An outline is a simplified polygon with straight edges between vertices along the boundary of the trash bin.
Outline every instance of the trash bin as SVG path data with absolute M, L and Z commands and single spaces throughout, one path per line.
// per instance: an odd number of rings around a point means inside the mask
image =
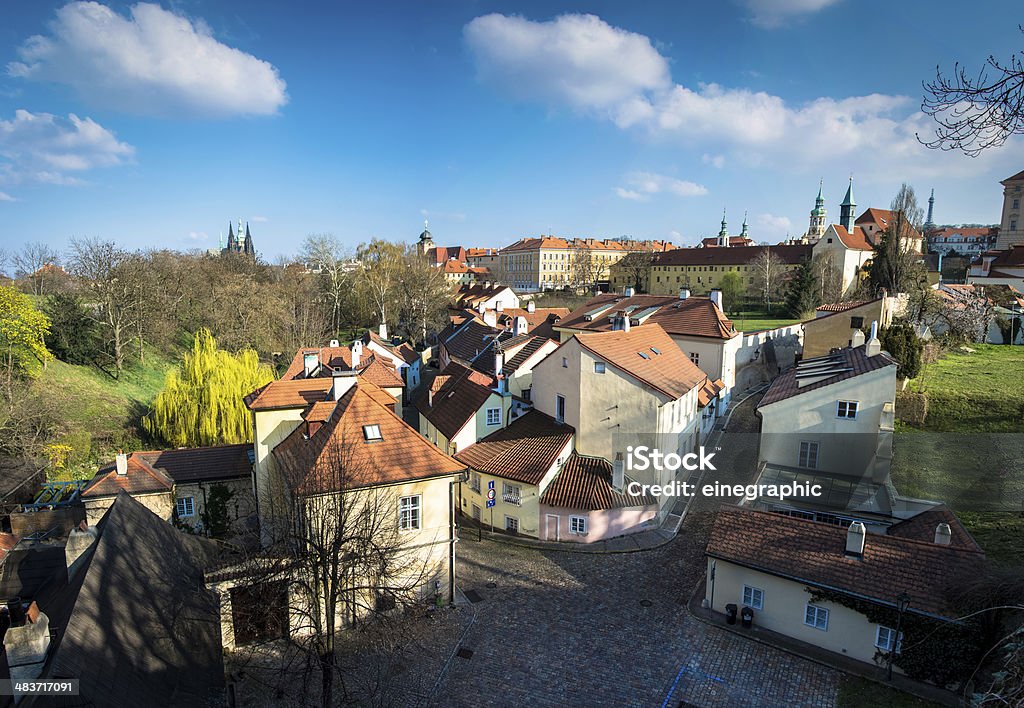
M 752 626 L 752 622 L 754 614 L 754 611 L 749 607 L 744 607 L 741 614 L 742 622 L 742 626 L 745 628 L 749 628 Z
M 728 624 L 732 625 L 736 623 L 737 615 L 737 605 L 730 603 L 725 606 L 726 614 L 726 620 Z

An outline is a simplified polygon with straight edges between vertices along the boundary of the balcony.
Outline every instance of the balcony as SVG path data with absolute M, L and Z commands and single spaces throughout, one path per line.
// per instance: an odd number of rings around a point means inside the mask
M 520 494 L 507 493 L 503 493 L 502 498 L 503 502 L 509 504 L 516 506 L 522 506 L 522 501 Z

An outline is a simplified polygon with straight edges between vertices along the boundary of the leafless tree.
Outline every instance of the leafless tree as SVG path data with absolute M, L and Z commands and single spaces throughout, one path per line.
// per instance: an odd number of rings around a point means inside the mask
M 117 247 L 115 243 L 94 238 L 73 239 L 71 245 L 72 257 L 71 262 L 72 272 L 82 280 L 96 298 L 92 312 L 96 321 L 106 333 L 108 349 L 117 375 L 123 370 L 131 341 L 136 334 L 135 327 L 136 305 L 138 294 L 136 276 L 132 263 L 132 254 Z
M 812 270 L 818 284 L 819 292 L 820 303 L 832 303 L 841 301 L 844 295 L 842 287 L 842 272 L 832 253 L 822 253 L 812 258 Z
M 29 242 L 22 249 L 14 254 L 12 259 L 16 277 L 25 280 L 31 284 L 32 294 L 40 296 L 46 293 L 46 285 L 50 278 L 49 267 L 55 266 L 60 258 L 58 252 L 42 242 Z
M 402 245 L 376 239 L 369 243 L 361 245 L 357 251 L 356 256 L 361 265 L 356 282 L 357 288 L 363 292 L 380 324 L 386 324 L 388 317 L 393 311 L 403 268 L 404 249 Z
M 650 272 L 654 257 L 650 252 L 635 251 L 627 254 L 612 267 L 625 274 L 628 286 L 633 287 L 636 293 L 643 293 L 647 291 Z
M 883 291 L 891 293 L 908 293 L 920 288 L 926 275 L 919 256 L 911 246 L 918 234 L 924 211 L 919 207 L 913 187 L 904 183 L 890 205 L 892 217 L 874 248 L 873 256 L 867 267 L 869 287 L 876 296 Z
M 350 258 L 343 245 L 333 234 L 308 234 L 303 244 L 300 257 L 307 265 L 317 271 L 321 279 L 323 292 L 331 307 L 331 330 L 335 333 L 340 331 L 342 323 L 342 307 L 346 292 L 351 286 L 348 264 Z
M 319 454 L 297 449 L 281 457 L 268 507 L 261 510 L 261 523 L 266 523 L 273 542 L 257 555 L 237 564 L 231 574 L 232 598 L 245 599 L 249 612 L 234 611 L 236 641 L 255 640 L 236 649 L 236 662 L 256 661 L 261 651 L 260 635 L 284 633 L 286 620 L 289 648 L 264 674 L 265 682 L 301 692 L 301 702 L 325 707 L 367 699 L 356 694 L 351 674 L 353 657 L 344 650 L 355 629 L 385 626 L 382 638 L 402 630 L 403 612 L 425 607 L 424 587 L 430 593 L 439 570 L 422 544 L 448 548 L 450 538 L 434 539 L 403 530 L 402 526 L 422 527 L 422 509 L 403 513 L 392 487 L 370 486 L 375 474 L 372 461 L 355 452 L 360 446 L 346 443 L 358 430 L 347 430 Z
M 923 84 L 925 93 L 921 110 L 936 121 L 935 136 L 931 139 L 917 138 L 930 149 L 957 150 L 974 158 L 987 149 L 1002 146 L 1010 136 L 1024 134 L 1024 51 L 1012 55 L 1007 62 L 990 55 L 976 75 L 957 63 L 951 74 L 947 75 L 937 66 L 935 80 Z M 1024 26 L 1018 27 L 1024 33 Z
M 443 328 L 447 323 L 447 310 L 452 298 L 452 286 L 445 278 L 443 270 L 432 265 L 426 257 L 421 253 L 415 244 L 406 249 L 399 288 L 400 314 L 400 328 L 416 344 L 426 343 L 429 335 Z
M 763 251 L 750 263 L 754 280 L 752 287 L 752 295 L 756 296 L 765 306 L 767 312 L 771 312 L 771 302 L 780 296 L 786 275 L 786 268 L 782 259 L 774 254 L 769 247 L 765 247 Z
M 592 249 L 584 247 L 573 247 L 570 253 L 568 268 L 568 284 L 571 289 L 576 292 L 583 290 L 591 290 L 598 279 L 601 269 L 594 255 Z

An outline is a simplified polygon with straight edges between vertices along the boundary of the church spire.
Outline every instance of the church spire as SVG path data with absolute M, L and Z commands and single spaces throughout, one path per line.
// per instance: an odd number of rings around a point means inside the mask
M 747 218 L 747 211 L 744 212 L 744 217 L 741 229 L 741 234 L 740 234 L 742 238 L 748 238 L 749 236 Z
M 855 216 L 854 214 L 856 206 L 852 190 L 852 174 L 849 181 L 849 186 L 843 201 L 840 205 L 840 225 L 844 227 L 847 231 L 852 233 L 854 226 Z
M 719 237 L 719 245 L 724 247 L 728 247 L 728 239 L 727 228 L 726 211 L 723 207 L 723 214 L 720 231 L 718 235 Z

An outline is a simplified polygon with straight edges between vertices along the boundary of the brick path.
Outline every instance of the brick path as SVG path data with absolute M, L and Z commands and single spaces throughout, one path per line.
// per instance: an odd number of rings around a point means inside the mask
M 678 538 L 659 549 L 631 554 L 596 555 L 537 550 L 488 541 L 464 540 L 457 549 L 460 587 L 478 592 L 482 599 L 474 607 L 477 617 L 462 646 L 473 651 L 471 659 L 455 658 L 432 702 L 439 706 L 566 706 L 661 706 L 671 692 L 670 706 L 833 706 L 841 673 L 706 625 L 689 616 L 685 604 L 704 568 L 703 552 L 717 500 L 696 499 Z M 746 464 L 756 451 L 756 437 L 743 432 L 757 429 L 751 400 L 736 412 L 722 441 L 717 473 L 709 478 L 730 483 L 750 483 L 754 469 Z

